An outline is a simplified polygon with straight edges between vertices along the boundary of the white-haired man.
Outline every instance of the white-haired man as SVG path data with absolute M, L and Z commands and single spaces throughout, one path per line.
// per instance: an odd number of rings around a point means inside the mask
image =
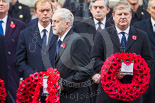
M 73 20 L 73 15 L 68 9 L 60 8 L 54 12 L 52 19 L 52 25 L 53 33 L 59 36 L 57 46 L 57 50 L 55 56 L 55 67 L 60 73 L 60 75 L 62 79 L 61 91 L 60 100 L 61 103 L 90 103 L 89 89 L 87 85 L 80 85 L 83 83 L 85 84 L 92 74 L 92 70 L 90 66 L 88 65 L 90 61 L 89 49 L 84 39 L 79 35 L 72 30 Z

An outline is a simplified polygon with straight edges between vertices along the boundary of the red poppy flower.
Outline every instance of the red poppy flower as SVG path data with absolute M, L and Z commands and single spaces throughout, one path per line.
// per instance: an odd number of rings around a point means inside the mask
M 15 25 L 13 21 L 11 21 L 10 27 L 13 28 L 15 28 Z
M 132 35 L 132 39 L 135 40 L 137 39 L 137 36 L 136 35 Z
M 61 46 L 63 48 L 67 47 L 66 46 L 65 43 L 62 43 Z

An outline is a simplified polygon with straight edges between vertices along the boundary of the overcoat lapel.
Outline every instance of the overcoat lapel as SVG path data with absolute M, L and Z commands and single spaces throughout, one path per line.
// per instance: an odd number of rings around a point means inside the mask
M 136 39 L 138 38 L 135 30 L 131 25 L 129 32 L 129 35 L 128 40 L 126 46 L 126 50 L 125 50 L 126 52 L 129 48 L 129 47 L 133 45 L 133 44 L 136 40 L 133 39 L 133 35 L 134 37 L 135 35 Z
M 61 46 L 60 46 L 58 55 L 58 57 L 56 53 L 55 56 L 56 57 L 55 64 L 59 59 L 61 55 L 62 55 L 64 51 L 67 46 L 68 42 L 70 39 L 70 35 L 71 35 L 73 31 L 71 30 L 70 30 L 64 39 L 61 45 L 64 44 L 65 46 L 65 48 L 64 48 Z
M 116 47 L 120 50 L 121 45 L 117 34 L 116 28 L 113 26 L 112 25 L 112 30 L 109 31 L 109 33 L 114 44 L 115 46 L 116 44 Z
M 9 38 L 9 36 L 10 38 L 12 33 L 16 27 L 17 23 L 16 25 L 9 16 L 8 15 L 7 21 L 5 35 L 5 37 L 6 43 Z M 15 27 L 14 28 L 10 27 L 11 22 L 13 22 L 15 25 Z
M 33 39 L 35 43 L 36 42 L 40 47 L 41 49 L 42 47 L 42 41 L 39 30 L 37 23 L 36 24 L 32 26 L 31 31 L 32 41 Z

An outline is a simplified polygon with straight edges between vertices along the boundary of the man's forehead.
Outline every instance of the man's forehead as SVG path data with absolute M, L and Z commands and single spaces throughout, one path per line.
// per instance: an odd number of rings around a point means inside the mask
M 11 0 L 0 0 L 1 1 L 6 1 L 7 2 Z
M 105 1 L 103 0 L 99 0 L 97 1 L 96 1 L 91 5 L 96 6 L 105 6 Z

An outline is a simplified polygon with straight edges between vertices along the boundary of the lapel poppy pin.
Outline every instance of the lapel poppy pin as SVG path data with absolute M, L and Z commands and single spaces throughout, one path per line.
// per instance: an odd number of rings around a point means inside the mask
M 133 40 L 136 40 L 137 38 L 136 34 L 135 36 L 134 34 L 132 37 Z
M 10 27 L 13 28 L 15 28 L 15 25 L 13 21 L 11 21 Z
M 67 47 L 66 46 L 65 43 L 62 43 L 61 46 L 63 48 Z

